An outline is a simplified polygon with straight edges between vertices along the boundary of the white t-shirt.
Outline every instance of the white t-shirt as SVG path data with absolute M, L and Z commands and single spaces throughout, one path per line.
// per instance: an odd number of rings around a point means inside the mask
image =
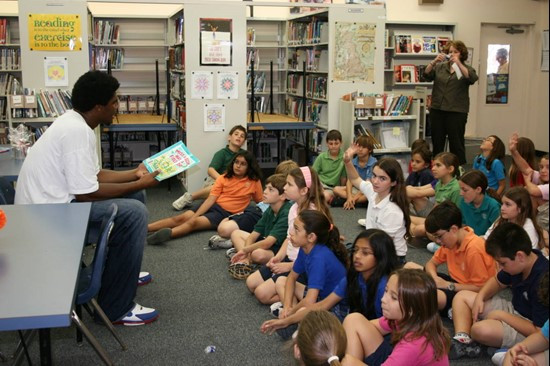
M 530 218 L 527 218 L 523 226 L 523 228 L 527 233 L 530 239 L 532 244 L 532 248 L 537 249 L 539 249 L 538 242 L 539 244 L 539 237 L 536 231 L 532 221 Z M 489 228 L 486 232 L 484 236 L 485 240 L 486 240 L 495 228 L 499 219 L 497 219 Z
M 80 114 L 73 110 L 70 110 L 56 119 L 30 150 L 24 162 L 18 178 L 15 201 L 16 204 L 47 203 L 67 203 L 73 200 L 76 194 L 85 194 L 97 191 L 99 187 L 97 175 L 100 170 L 98 160 L 96 146 L 96 136 Z
M 374 190 L 370 181 L 362 181 L 360 185 L 360 190 L 367 198 L 369 202 L 366 217 L 366 229 L 374 228 L 379 229 L 384 231 L 393 239 L 396 250 L 397 256 L 405 256 L 407 252 L 407 245 L 404 236 L 406 232 L 403 212 L 399 206 L 390 200 L 390 195 L 386 196 L 384 199 L 377 203 L 376 202 L 378 195 Z

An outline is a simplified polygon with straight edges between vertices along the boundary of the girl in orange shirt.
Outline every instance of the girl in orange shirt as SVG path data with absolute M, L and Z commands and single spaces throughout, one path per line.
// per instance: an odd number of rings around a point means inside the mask
M 147 238 L 148 244 L 160 244 L 172 239 L 184 236 L 192 232 L 217 228 L 223 221 L 232 220 L 238 225 L 223 225 L 251 232 L 255 224 L 261 216 L 261 211 L 255 207 L 248 207 L 252 199 L 258 203 L 263 199 L 263 191 L 261 183 L 261 172 L 254 156 L 248 150 L 236 154 L 230 163 L 225 173 L 217 179 L 208 197 L 196 211 L 189 210 L 181 214 L 156 221 L 148 225 L 148 231 L 152 233 Z M 230 232 L 223 236 L 230 236 Z

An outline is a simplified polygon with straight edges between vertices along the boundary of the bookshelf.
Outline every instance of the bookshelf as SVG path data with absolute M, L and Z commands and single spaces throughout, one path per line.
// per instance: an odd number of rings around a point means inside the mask
M 20 44 L 19 23 L 17 15 L 8 15 L 0 14 L 0 143 L 4 144 L 8 143 L 7 138 L 8 129 L 11 125 L 9 121 L 10 117 L 10 109 L 8 105 L 8 95 L 20 92 L 21 84 L 21 51 Z
M 373 136 L 380 145 L 376 145 L 373 154 L 379 157 L 383 157 L 388 156 L 396 158 L 404 168 L 404 174 L 408 171 L 408 163 L 410 159 L 410 147 L 413 141 L 419 137 L 419 122 L 420 106 L 421 102 L 417 99 L 409 98 L 409 105 L 405 107 L 406 114 L 390 115 L 383 115 L 385 106 L 382 100 L 382 108 L 366 108 L 362 100 L 368 97 L 358 97 L 354 100 L 350 101 L 339 100 L 339 112 L 344 146 L 349 146 L 354 139 L 361 134 L 369 134 Z M 396 111 L 400 107 L 394 107 L 394 113 L 390 107 L 387 113 L 394 114 L 403 113 L 403 108 L 400 112 Z M 383 99 L 382 94 L 372 98 L 376 98 Z M 393 96 L 399 100 L 399 96 L 395 95 Z M 401 99 L 408 97 L 403 95 Z M 358 103 L 360 99 L 362 102 Z
M 435 58 L 446 41 L 454 39 L 456 25 L 452 23 L 428 23 L 406 22 L 386 22 L 384 56 L 384 91 L 389 92 L 400 93 L 414 96 L 420 102 L 420 109 L 418 114 L 419 124 L 419 137 L 426 138 L 426 127 L 429 123 L 429 103 L 431 96 L 432 82 L 425 81 L 423 77 L 423 71 L 427 64 Z
M 126 120 L 138 120 L 143 117 L 166 114 L 167 66 L 166 60 L 169 56 L 170 28 L 168 23 L 170 19 L 166 17 L 96 15 L 92 14 L 92 29 L 90 61 L 90 68 L 103 71 L 110 71 L 120 83 L 118 116 L 113 123 L 121 123 Z M 101 137 L 102 159 L 111 161 L 107 157 L 114 157 L 114 167 L 131 167 L 157 152 L 169 143 L 160 134 L 148 131 L 117 132 L 115 137 L 112 132 L 103 132 Z M 164 139 L 164 145 L 160 144 Z

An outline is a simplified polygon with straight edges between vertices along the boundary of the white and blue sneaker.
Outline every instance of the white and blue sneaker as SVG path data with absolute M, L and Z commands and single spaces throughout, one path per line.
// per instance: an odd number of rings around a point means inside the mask
M 152 280 L 152 275 L 148 272 L 141 272 L 139 273 L 138 282 L 138 286 L 142 286 L 147 284 L 151 282 Z
M 283 305 L 282 302 L 276 302 L 271 305 L 270 306 L 270 312 L 274 318 L 279 318 L 279 314 L 281 309 L 283 309 Z
M 440 247 L 440 245 L 439 245 L 434 242 L 431 242 L 427 244 L 426 249 L 432 253 L 435 253 Z
M 128 326 L 135 326 L 142 325 L 150 323 L 154 321 L 158 318 L 159 314 L 155 309 L 142 306 L 136 303 L 134 306 L 125 316 L 118 320 L 113 322 L 113 324 L 118 324 Z

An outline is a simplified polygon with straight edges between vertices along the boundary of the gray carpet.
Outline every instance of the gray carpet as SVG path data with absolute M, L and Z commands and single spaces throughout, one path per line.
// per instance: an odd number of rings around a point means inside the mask
M 185 238 L 174 240 L 162 246 L 146 246 L 142 269 L 153 273 L 154 279 L 152 283 L 138 289 L 137 302 L 143 305 L 158 308 L 160 315 L 158 321 L 146 326 L 116 328 L 130 348 L 122 352 L 104 326 L 96 324 L 84 313 L 84 320 L 117 365 L 292 365 L 289 351 L 277 335 L 264 335 L 259 330 L 261 323 L 271 317 L 266 306 L 260 305 L 248 291 L 243 281 L 235 280 L 227 274 L 227 261 L 223 250 L 214 251 L 206 250 L 208 238 L 215 233 L 210 231 L 193 234 Z M 74 327 L 51 330 L 55 365 L 97 365 L 102 363 L 86 340 L 81 347 L 77 347 L 74 335 Z M 151 220 L 174 214 L 170 203 L 182 193 L 181 187 L 173 184 L 170 192 L 164 184 L 148 191 L 148 205 Z M 333 208 L 332 213 L 341 232 L 351 241 L 361 231 L 356 220 L 365 216 L 365 208 L 347 212 L 341 208 Z M 15 347 L 18 336 L 13 332 L 2 332 L 0 336 L 0 351 L 9 355 Z M 408 259 L 422 264 L 432 256 L 424 249 L 409 248 Z M 487 355 L 479 359 L 452 362 L 453 365 L 486 365 L 491 363 Z M 31 345 L 31 356 L 35 364 L 39 363 L 37 341 Z M 205 347 L 213 345 L 217 348 L 214 353 L 205 353 Z M 447 327 L 453 324 L 449 321 L 445 321 Z

